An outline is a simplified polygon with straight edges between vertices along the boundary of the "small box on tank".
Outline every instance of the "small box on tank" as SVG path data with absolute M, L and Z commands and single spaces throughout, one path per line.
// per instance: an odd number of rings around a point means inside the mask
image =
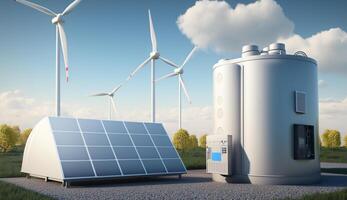
M 232 158 L 231 154 L 232 150 L 232 136 L 230 135 L 221 135 L 215 134 L 217 135 L 211 135 L 207 136 L 206 145 L 206 155 L 207 173 L 217 173 L 223 175 L 231 175 L 232 173 L 231 160 Z

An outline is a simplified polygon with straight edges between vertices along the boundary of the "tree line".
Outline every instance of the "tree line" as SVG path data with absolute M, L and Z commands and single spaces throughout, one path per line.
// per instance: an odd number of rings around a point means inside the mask
M 341 146 L 341 134 L 338 130 L 334 130 L 328 129 L 321 135 L 321 146 L 331 148 L 336 148 Z M 343 139 L 343 146 L 347 148 L 347 134 Z
M 202 135 L 199 139 L 199 141 L 196 136 L 197 135 L 192 134 L 190 135 L 187 130 L 183 129 L 180 129 L 174 134 L 173 139 L 173 143 L 176 149 L 183 151 L 186 151 L 197 147 L 206 148 L 206 138 L 207 134 Z
M 20 126 L 12 126 L 5 124 L 1 124 L 0 127 L 0 151 L 3 152 L 8 152 L 12 150 L 16 145 L 24 145 L 26 142 L 32 130 L 31 128 L 28 128 L 21 131 L 22 130 L 18 127 Z

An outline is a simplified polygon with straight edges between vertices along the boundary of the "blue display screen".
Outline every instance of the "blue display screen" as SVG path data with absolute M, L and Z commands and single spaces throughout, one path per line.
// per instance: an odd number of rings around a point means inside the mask
M 213 161 L 221 161 L 221 153 L 219 152 L 212 152 L 212 156 L 211 157 Z

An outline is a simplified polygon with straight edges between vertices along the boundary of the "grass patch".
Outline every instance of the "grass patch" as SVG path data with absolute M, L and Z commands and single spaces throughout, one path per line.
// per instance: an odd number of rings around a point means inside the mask
M 345 189 L 343 190 L 334 192 L 326 193 L 319 193 L 307 195 L 305 195 L 302 197 L 295 200 L 347 200 L 347 189 Z M 287 198 L 288 200 L 291 198 Z
M 322 147 L 320 151 L 320 161 L 323 162 L 328 162 L 343 163 L 347 163 L 347 148 L 342 147 L 338 148 L 328 148 Z
M 23 176 L 25 175 L 20 172 L 22 160 L 23 155 L 23 151 L 24 147 L 22 146 L 18 146 L 10 152 L 2 153 L 0 153 L 0 178 L 13 177 Z
M 12 184 L 6 183 L 0 181 L 0 200 L 49 200 L 54 199 L 40 194 L 36 192 L 31 191 L 17 186 Z
M 206 161 L 205 152 L 205 148 L 198 147 L 188 151 L 178 151 L 181 157 L 183 162 L 185 165 L 187 169 L 205 169 L 206 167 Z
M 347 174 L 347 168 L 323 168 L 322 167 L 321 172 L 328 173 L 343 174 Z

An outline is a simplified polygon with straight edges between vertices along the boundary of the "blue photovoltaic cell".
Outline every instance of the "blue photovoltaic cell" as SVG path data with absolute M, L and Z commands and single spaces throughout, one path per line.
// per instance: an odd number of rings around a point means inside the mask
M 88 150 L 90 155 L 92 159 L 92 160 L 101 159 L 115 159 L 114 155 L 112 151 L 111 147 L 88 147 Z
M 63 146 L 65 147 L 57 146 L 58 150 L 59 156 L 61 160 L 89 160 L 89 158 L 85 147 L 69 147 Z
M 95 168 L 96 174 L 99 176 L 108 176 L 113 175 L 118 176 L 116 175 L 121 175 L 121 173 L 116 161 L 115 160 L 113 161 L 93 161 L 93 164 Z
M 141 158 L 144 159 L 158 159 L 160 158 L 155 147 L 137 147 L 137 151 L 138 151 Z
M 111 133 L 120 133 L 127 134 L 127 132 L 123 122 L 115 121 L 110 121 L 104 120 L 103 123 L 106 130 L 106 132 Z
M 180 172 L 185 171 L 185 169 L 180 159 L 163 159 L 163 161 L 166 167 L 169 172 Z
M 103 127 L 101 123 L 102 122 L 98 120 L 84 119 L 78 119 L 78 122 L 80 126 L 82 132 L 98 132 L 103 133 L 105 132 Z
M 149 135 L 131 135 L 133 141 L 135 146 L 154 146 Z
M 64 176 L 68 178 L 75 177 L 90 177 L 94 176 L 94 174 L 90 161 L 79 161 L 77 162 L 62 162 L 62 166 L 64 174 Z
M 106 134 L 102 134 L 88 133 L 83 133 L 84 138 L 87 145 L 88 146 L 109 146 L 109 143 Z
M 162 124 L 154 123 L 145 123 L 145 125 L 149 133 L 149 134 L 153 135 L 151 134 L 167 135 L 167 134 Z
M 108 136 L 113 147 L 114 146 L 133 146 L 129 135 L 117 134 L 109 134 Z
M 163 159 L 166 158 L 178 158 L 178 156 L 176 150 L 172 147 L 159 147 L 157 148 L 160 155 Z
M 145 174 L 145 172 L 140 160 L 119 160 L 119 163 L 121 167 L 123 174 L 127 175 L 128 174 L 134 175 L 137 174 Z
M 147 173 L 165 173 L 166 171 L 164 166 L 161 160 L 143 160 L 143 163 L 146 169 Z
M 155 145 L 158 146 L 166 146 L 171 147 L 172 145 L 170 140 L 168 136 L 162 136 L 156 135 L 152 135 L 152 139 L 153 139 Z
M 83 139 L 82 138 L 81 133 L 77 132 L 54 132 L 54 134 L 55 140 L 57 145 L 84 145 Z
M 128 130 L 129 134 L 147 134 L 147 132 L 143 124 L 144 123 L 130 122 L 125 122 L 125 124 Z
M 105 120 L 78 119 L 57 117 L 49 117 L 54 138 L 65 178 L 70 179 L 75 179 L 99 177 L 108 177 L 154 175 L 178 174 L 186 173 L 186 169 L 182 163 L 180 158 L 173 146 L 162 124 L 158 123 L 150 123 L 128 122 Z
M 78 132 L 80 131 L 78 126 L 77 121 L 76 119 L 68 118 L 56 118 L 50 117 L 49 119 L 51 124 L 52 130 L 57 131 L 71 131 Z
M 134 147 L 114 147 L 114 149 L 117 159 L 139 159 L 138 155 Z

